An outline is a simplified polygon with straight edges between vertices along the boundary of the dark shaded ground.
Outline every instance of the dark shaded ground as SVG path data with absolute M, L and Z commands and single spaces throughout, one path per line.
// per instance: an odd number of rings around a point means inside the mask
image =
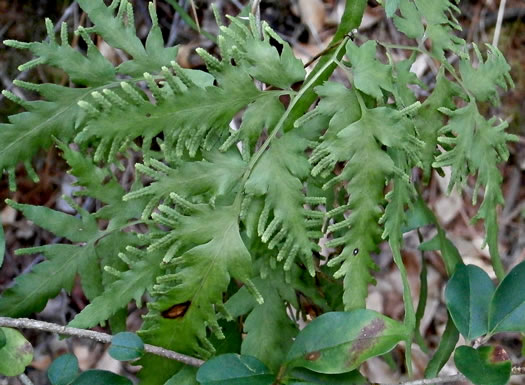
M 519 136 L 520 141 L 511 145 L 511 158 L 503 168 L 505 205 L 500 214 L 501 232 L 500 242 L 505 264 L 508 268 L 525 259 L 525 114 L 525 2 L 518 0 L 509 0 L 507 5 L 499 46 L 511 65 L 516 88 L 502 95 L 502 106 L 497 110 L 487 111 L 509 121 L 511 132 Z M 61 193 L 70 193 L 72 180 L 65 173 L 66 167 L 53 148 L 41 154 L 33 161 L 41 181 L 34 185 L 21 167 L 17 175 L 18 192 L 8 192 L 6 175 L 0 181 L 0 212 L 6 235 L 7 251 L 4 264 L 0 271 L 0 291 L 10 286 L 14 278 L 42 260 L 33 256 L 14 256 L 14 249 L 57 242 L 54 236 L 34 226 L 3 203 L 7 197 L 19 202 L 64 209 Z M 306 61 L 321 50 L 331 40 L 344 0 L 268 0 L 261 3 L 262 17 L 293 45 L 295 53 Z M 469 191 L 447 197 L 443 193 L 446 180 L 434 177 L 426 195 L 467 263 L 477 264 L 488 272 L 492 271 L 486 251 L 480 248 L 484 232 L 481 224 L 472 225 L 469 221 L 475 211 L 470 202 Z M 44 16 L 56 22 L 62 18 L 72 27 L 85 22 L 81 11 L 70 1 L 42 1 L 0 0 L 0 39 L 15 39 L 23 41 L 37 41 L 45 38 Z M 46 384 L 45 370 L 53 359 L 67 351 L 76 353 L 83 369 L 94 367 L 115 370 L 132 370 L 109 358 L 103 347 L 89 342 L 73 340 L 61 341 L 51 335 L 25 331 L 36 349 L 35 360 L 28 373 L 36 384 Z M 186 24 L 165 0 L 157 0 L 158 12 L 165 39 L 171 44 L 181 44 L 178 61 L 189 68 L 203 65 L 193 51 L 198 45 L 213 50 L 213 45 Z M 377 257 L 381 270 L 377 277 L 379 284 L 371 290 L 368 307 L 398 318 L 403 312 L 401 282 L 387 249 Z M 429 255 L 429 300 L 421 330 L 432 349 L 438 344 L 446 318 L 446 312 L 443 302 L 444 269 L 437 255 Z M 499 2 L 465 1 L 460 4 L 464 15 L 460 20 L 464 28 L 462 36 L 481 45 L 492 40 Z M 49 82 L 62 76 L 50 69 L 41 68 L 20 74 L 16 67 L 30 59 L 28 52 L 15 50 L 0 44 L 0 89 L 10 89 L 12 79 L 17 78 L 39 82 Z M 87 304 L 80 289 L 74 289 L 71 298 L 63 294 L 49 303 L 48 308 L 35 317 L 62 324 Z M 404 39 L 395 30 L 380 8 L 369 7 L 361 32 L 373 38 L 402 44 Z M 415 235 L 406 239 L 405 259 L 415 293 L 419 291 L 420 258 Z M 377 381 L 393 382 L 399 379 L 399 369 L 391 369 L 382 359 L 374 358 L 363 369 Z M 198 20 L 203 29 L 216 34 L 217 29 L 207 1 L 196 1 Z M 150 25 L 146 1 L 135 1 L 137 31 L 144 38 Z M 522 363 L 521 343 L 517 335 L 503 335 L 504 341 L 515 364 Z M 215 2 L 224 13 L 237 14 L 247 0 L 224 0 Z M 0 96 L 0 122 L 6 122 L 9 115 L 20 111 L 19 107 Z M 421 61 L 420 76 L 431 84 L 434 74 L 431 64 Z M 416 349 L 414 361 L 420 375 L 428 359 L 427 355 Z M 131 308 L 130 328 L 138 328 L 140 321 L 139 312 Z M 17 379 L 5 380 L 0 377 L 0 384 L 19 384 Z M 443 373 L 453 373 L 455 369 L 447 364 Z M 401 362 L 401 352 L 394 352 L 394 360 Z M 189 1 L 182 1 L 190 15 Z M 35 96 L 24 94 L 28 99 Z

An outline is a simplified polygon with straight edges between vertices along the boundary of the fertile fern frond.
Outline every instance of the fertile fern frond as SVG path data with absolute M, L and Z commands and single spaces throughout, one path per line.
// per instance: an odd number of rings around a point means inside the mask
M 255 86 L 249 76 L 240 72 L 222 86 L 213 86 L 213 76 L 203 76 L 201 71 L 181 69 L 176 63 L 172 62 L 177 78 L 166 67 L 162 73 L 166 80 L 159 86 L 151 75 L 145 75 L 148 86 L 156 100 L 156 105 L 149 102 L 144 92 L 126 82 L 121 83 L 121 89 L 113 91 L 108 89 L 93 96 L 97 103 L 82 103 L 81 106 L 87 111 L 89 118 L 83 129 L 75 139 L 78 143 L 89 142 L 100 139 L 95 159 L 112 161 L 116 153 L 125 149 L 137 137 L 145 137 L 147 142 L 162 132 L 165 138 L 165 152 L 168 159 L 180 158 L 187 150 L 193 158 L 200 149 L 209 150 L 221 144 L 220 140 L 228 133 L 231 120 L 243 108 L 257 99 L 261 93 Z
M 81 7 L 88 15 L 94 26 L 80 31 L 85 31 L 89 33 L 95 33 L 100 36 L 111 46 L 122 50 L 131 56 L 132 60 L 126 61 L 117 67 L 116 72 L 136 77 L 141 76 L 145 72 L 160 72 L 161 68 L 167 65 L 176 58 L 178 47 L 165 47 L 156 12 L 154 3 L 149 3 L 148 7 L 152 23 L 146 42 L 145 47 L 136 34 L 133 9 L 131 3 L 127 0 L 114 0 L 108 8 L 102 0 L 79 0 L 78 2 Z M 118 8 L 115 16 L 113 12 Z
M 23 49 L 28 49 L 36 58 L 18 67 L 22 71 L 27 70 L 38 65 L 49 65 L 63 70 L 69 77 L 72 82 L 76 84 L 91 87 L 97 87 L 111 82 L 115 80 L 116 71 L 112 63 L 107 60 L 100 52 L 89 37 L 84 29 L 79 29 L 78 32 L 87 45 L 87 54 L 84 55 L 69 44 L 68 27 L 66 23 L 61 24 L 60 45 L 55 38 L 54 26 L 50 19 L 46 19 L 46 26 L 49 40 L 41 42 L 32 42 L 28 43 L 10 40 L 3 41 L 8 46 Z
M 305 154 L 306 149 L 312 143 L 292 130 L 273 142 L 271 148 L 262 156 L 245 185 L 245 190 L 250 200 L 252 196 L 264 197 L 264 205 L 257 226 L 257 232 L 263 242 L 268 244 L 269 249 L 277 247 L 279 251 L 276 257 L 278 262 L 285 260 L 284 269 L 289 271 L 297 255 L 303 260 L 312 276 L 315 275 L 312 251 L 320 248 L 313 240 L 319 239 L 323 235 L 320 231 L 324 216 L 322 212 L 305 208 L 305 205 L 310 204 L 314 207 L 324 203 L 324 199 L 317 199 L 313 197 L 305 197 L 303 183 L 311 168 Z
M 514 86 L 512 79 L 509 73 L 510 69 L 510 65 L 506 61 L 501 52 L 498 48 L 487 44 L 487 57 L 485 61 L 477 45 L 473 44 L 474 51 L 478 62 L 476 69 L 468 58 L 460 61 L 459 70 L 464 85 L 473 95 L 477 100 L 482 102 L 489 101 L 495 105 L 499 105 L 499 97 L 497 89 L 498 86 L 504 90 Z
M 232 192 L 240 180 L 247 166 L 245 162 L 241 159 L 237 151 L 230 151 L 226 153 L 216 152 L 205 153 L 203 160 L 193 162 L 181 161 L 175 163 L 177 167 L 172 168 L 158 160 L 152 159 L 146 164 L 137 164 L 136 168 L 139 173 L 146 175 L 154 180 L 150 185 L 132 191 L 124 196 L 123 200 L 128 202 L 138 199 L 147 199 L 148 203 L 141 215 L 143 219 L 148 219 L 155 207 L 163 200 L 167 199 L 171 193 L 175 193 L 185 198 L 196 202 L 197 200 L 214 202 L 219 197 Z
M 145 71 L 155 71 L 170 63 L 176 57 L 177 47 L 165 48 L 154 7 L 151 3 L 149 9 L 153 24 L 144 47 L 135 32 L 133 13 L 130 3 L 126 0 L 115 0 L 109 8 L 100 0 L 87 0 L 78 2 L 96 26 L 87 29 L 81 27 L 76 31 L 87 44 L 87 54 L 84 55 L 69 45 L 67 24 L 62 25 L 60 36 L 60 45 L 56 40 L 51 20 L 46 20 L 49 41 L 28 43 L 11 40 L 4 41 L 6 45 L 31 51 L 37 57 L 19 67 L 21 71 L 43 64 L 53 66 L 63 70 L 69 77 L 72 82 L 85 88 L 72 88 L 49 84 L 34 84 L 15 80 L 14 85 L 39 93 L 44 101 L 24 101 L 8 91 L 2 91 L 6 97 L 23 106 L 27 112 L 10 117 L 10 124 L 0 124 L 0 142 L 7 144 L 0 150 L 0 171 L 9 171 L 11 189 L 14 189 L 14 168 L 18 162 L 24 162 L 30 173 L 35 175 L 30 165 L 31 159 L 39 149 L 50 147 L 53 135 L 63 141 L 69 141 L 82 126 L 86 112 L 98 114 L 98 106 L 107 108 L 113 103 L 119 104 L 126 92 L 110 91 L 119 84 L 114 83 L 116 72 L 140 77 Z M 124 63 L 116 68 L 101 54 L 88 35 L 94 31 L 113 47 L 122 49 L 134 58 Z M 115 153 L 120 143 L 109 138 L 104 141 L 101 152 L 108 151 Z M 120 7 L 115 18 L 112 13 L 116 7 Z M 99 153 L 97 160 L 103 159 Z M 107 146 L 114 146 L 110 151 Z
M 438 74 L 436 79 L 436 83 L 432 92 L 422 104 L 416 116 L 413 118 L 419 137 L 424 143 L 421 153 L 421 160 L 423 167 L 424 177 L 424 181 L 428 183 L 432 170 L 432 164 L 438 153 L 437 144 L 439 130 L 443 127 L 444 119 L 443 114 L 439 112 L 438 108 L 443 107 L 451 109 L 455 109 L 454 97 L 465 95 L 459 86 L 446 78 L 443 67 Z
M 264 129 L 270 129 L 274 127 L 284 112 L 284 107 L 279 99 L 278 95 L 271 93 L 265 93 L 254 102 L 249 105 L 243 115 L 242 122 L 238 130 L 232 130 L 230 136 L 220 148 L 223 152 L 233 145 L 240 142 L 242 144 L 241 151 L 244 160 L 248 160 L 253 152 L 255 151 L 256 145 Z
M 129 266 L 129 270 L 121 272 L 106 264 L 105 269 L 111 274 L 115 275 L 117 279 L 110 283 L 99 296 L 91 299 L 91 303 L 86 307 L 70 322 L 70 326 L 81 328 L 90 328 L 109 319 L 121 309 L 126 307 L 131 300 L 135 300 L 140 307 L 143 294 L 147 291 L 151 291 L 156 279 L 162 272 L 160 264 L 163 255 L 159 252 L 150 253 L 140 250 L 130 245 L 120 252 L 119 257 Z M 116 239 L 113 241 L 120 241 Z
M 232 24 L 228 27 L 222 25 L 219 40 L 219 44 L 223 58 L 227 59 L 233 57 L 238 65 L 242 66 L 252 77 L 266 84 L 285 89 L 290 88 L 293 84 L 304 80 L 306 74 L 302 62 L 294 56 L 291 47 L 264 21 L 260 31 L 255 23 L 254 16 L 250 14 L 250 25 L 248 26 L 239 18 L 229 18 Z M 273 39 L 282 46 L 281 55 L 274 46 L 270 44 L 270 39 Z
M 9 117 L 9 123 L 0 124 L 0 142 L 4 144 L 0 150 L 0 172 L 8 170 L 10 178 L 10 189 L 15 190 L 14 175 L 17 163 L 23 162 L 30 173 L 35 174 L 31 166 L 31 161 L 34 155 L 42 148 L 47 148 L 52 144 L 54 136 L 64 140 L 70 140 L 74 135 L 76 126 L 83 113 L 81 109 L 77 106 L 76 101 L 88 98 L 90 92 L 85 89 L 75 89 L 52 84 L 35 84 L 15 80 L 14 85 L 39 93 L 46 101 L 24 101 L 8 91 L 3 91 L 3 95 L 9 99 L 23 106 L 27 111 Z
M 486 238 L 494 264 L 494 260 L 499 261 L 498 241 L 497 206 L 503 203 L 503 196 L 501 190 L 502 177 L 498 168 L 498 163 L 506 161 L 509 155 L 507 141 L 517 141 L 517 137 L 504 131 L 508 124 L 502 121 L 495 125 L 497 118 L 486 120 L 479 112 L 476 104 L 472 102 L 466 106 L 455 110 L 440 108 L 441 112 L 449 117 L 448 124 L 441 129 L 439 141 L 451 147 L 436 158 L 433 167 L 452 166 L 452 174 L 449 186 L 449 191 L 456 185 L 460 186 L 465 184 L 469 175 L 476 175 L 476 182 L 472 195 L 473 203 L 476 203 L 480 186 L 484 186 L 484 197 L 475 219 L 484 219 L 486 231 Z M 503 273 L 501 262 L 496 262 L 494 267 L 502 270 L 496 271 L 499 277 Z
M 207 338 L 206 326 L 220 338 L 222 333 L 217 322 L 216 310 L 222 308 L 223 296 L 232 277 L 238 279 L 255 290 L 250 280 L 252 267 L 251 257 L 240 236 L 238 222 L 238 209 L 233 206 L 218 206 L 214 208 L 207 204 L 193 204 L 172 192 L 171 197 L 176 206 L 159 205 L 159 213 L 153 214 L 153 219 L 169 229 L 161 238 L 152 238 L 147 250 L 151 252 L 163 251 L 163 262 L 166 267 L 165 273 L 157 278 L 157 284 L 154 288 L 155 301 L 148 304 L 150 312 L 141 333 L 149 339 L 156 340 L 159 332 L 164 336 L 161 345 L 173 349 L 182 349 L 207 358 L 215 350 Z M 184 312 L 175 315 L 169 311 L 177 306 L 184 307 Z M 256 294 L 257 298 L 262 301 L 260 294 Z
M 337 221 L 328 227 L 328 231 L 333 233 L 337 236 L 326 244 L 330 247 L 345 246 L 339 257 L 330 260 L 329 266 L 344 263 L 335 276 L 345 276 L 345 291 L 344 298 L 345 308 L 350 309 L 364 306 L 368 283 L 374 282 L 368 270 L 375 267 L 370 255 L 377 247 L 382 230 L 378 222 L 381 215 L 384 198 L 384 185 L 388 178 L 396 175 L 402 178 L 407 178 L 403 170 L 397 167 L 388 153 L 380 146 L 401 151 L 414 162 L 418 160 L 421 143 L 415 136 L 413 124 L 405 115 L 405 111 L 398 111 L 388 107 L 367 108 L 360 94 L 356 93 L 355 98 L 361 111 L 361 117 L 334 135 L 330 136 L 314 150 L 310 159 L 315 165 L 312 171 L 312 175 L 325 174 L 333 168 L 337 162 L 346 161 L 346 165 L 342 172 L 326 184 L 325 188 L 344 181 L 348 181 L 346 188 L 349 195 L 347 204 L 334 209 L 328 213 L 328 217 L 337 218 Z M 349 211 L 348 216 L 342 215 Z

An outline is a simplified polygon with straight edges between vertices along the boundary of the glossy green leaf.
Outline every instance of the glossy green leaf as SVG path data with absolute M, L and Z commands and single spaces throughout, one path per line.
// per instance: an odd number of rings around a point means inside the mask
M 495 289 L 491 279 L 485 271 L 474 265 L 458 265 L 455 272 L 450 279 L 446 286 L 445 297 L 447 307 L 457 328 L 466 339 L 471 340 L 488 333 L 488 315 L 490 302 Z
M 132 383 L 129 379 L 108 371 L 100 370 L 87 370 L 79 375 L 71 384 L 72 385 L 132 385 Z
M 184 366 L 180 371 L 169 379 L 164 385 L 198 385 L 196 378 L 198 368 L 188 366 Z
M 364 384 L 368 383 L 367 379 L 360 374 L 358 370 L 355 370 L 347 373 L 337 374 L 327 374 L 319 373 L 303 368 L 293 368 L 289 376 L 295 380 L 301 380 L 301 382 L 293 382 L 290 384 L 304 384 L 327 385 L 343 385 Z
M 348 312 L 336 312 L 326 313 L 317 318 L 305 327 L 298 335 L 288 354 L 287 361 L 291 367 L 304 367 L 319 373 L 335 374 L 348 372 L 358 368 L 361 363 L 372 357 L 384 354 L 394 348 L 397 343 L 407 338 L 409 332 L 403 324 L 371 310 L 360 309 Z
M 53 361 L 47 372 L 47 375 L 52 385 L 67 385 L 71 383 L 77 376 L 79 371 L 79 367 L 77 358 L 71 354 L 64 354 Z
M 0 374 L 7 376 L 16 376 L 22 374 L 27 366 L 30 364 L 33 358 L 33 348 L 32 346 L 19 331 L 9 328 L 2 328 L 0 329 L 5 334 L 6 342 L 4 346 L 0 349 Z
M 518 331 L 525 332 L 525 292 L 523 289 L 523 284 L 525 281 L 525 262 L 522 262 L 511 270 L 497 288 L 492 299 L 489 310 L 489 330 L 491 334 L 506 331 Z
M 484 346 L 477 349 L 467 346 L 461 346 L 456 349 L 454 357 L 455 364 L 459 371 L 465 375 L 471 381 L 476 385 L 506 385 L 510 377 L 512 364 L 507 353 L 500 347 Z
M 120 361 L 128 361 L 136 359 L 141 357 L 144 353 L 144 344 L 141 338 L 134 333 L 128 332 L 121 332 L 112 337 L 111 346 L 109 352 L 110 356 Z
M 275 377 L 262 362 L 253 357 L 234 354 L 225 354 L 210 360 L 200 367 L 197 373 L 197 381 L 202 385 L 269 385 L 273 384 Z

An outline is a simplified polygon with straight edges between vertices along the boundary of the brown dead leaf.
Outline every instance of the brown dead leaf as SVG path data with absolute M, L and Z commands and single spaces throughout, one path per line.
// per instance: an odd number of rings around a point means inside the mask
M 299 0 L 298 3 L 301 19 L 305 25 L 309 28 L 313 38 L 318 42 L 322 42 L 319 36 L 319 33 L 322 29 L 325 23 L 326 13 L 324 5 L 321 0 Z

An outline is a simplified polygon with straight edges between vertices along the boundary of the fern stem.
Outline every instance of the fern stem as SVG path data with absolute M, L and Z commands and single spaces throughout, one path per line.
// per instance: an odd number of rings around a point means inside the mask
M 250 176 L 255 166 L 271 143 L 284 126 L 285 123 L 288 119 L 292 111 L 299 101 L 302 100 L 303 96 L 319 83 L 316 83 L 323 74 L 337 59 L 349 38 L 345 37 L 342 44 L 338 47 L 336 51 L 317 73 L 308 81 L 292 99 L 287 109 L 280 119 L 275 127 L 271 132 L 267 139 L 257 151 L 252 158 L 243 177 L 241 184 L 243 186 Z M 242 190 L 240 190 L 236 198 L 239 205 L 242 197 Z
M 317 98 L 317 94 L 313 90 L 314 87 L 321 84 L 328 79 L 336 67 L 335 62 L 332 58 L 328 58 L 324 55 L 313 69 L 306 81 L 308 82 L 315 79 L 315 83 L 303 94 L 301 99 L 296 103 L 295 108 L 289 115 L 290 119 L 285 123 L 285 131 L 292 127 L 295 120 L 299 118 L 305 114 L 313 103 Z M 348 38 L 344 38 L 354 29 L 359 27 L 367 4 L 367 0 L 347 0 L 341 21 L 332 40 L 329 45 L 335 47 L 340 42 Z M 336 59 L 340 60 L 344 54 L 344 50 L 340 50 Z M 345 48 L 345 44 L 341 44 L 338 48 Z M 330 63 L 327 67 L 326 63 Z

